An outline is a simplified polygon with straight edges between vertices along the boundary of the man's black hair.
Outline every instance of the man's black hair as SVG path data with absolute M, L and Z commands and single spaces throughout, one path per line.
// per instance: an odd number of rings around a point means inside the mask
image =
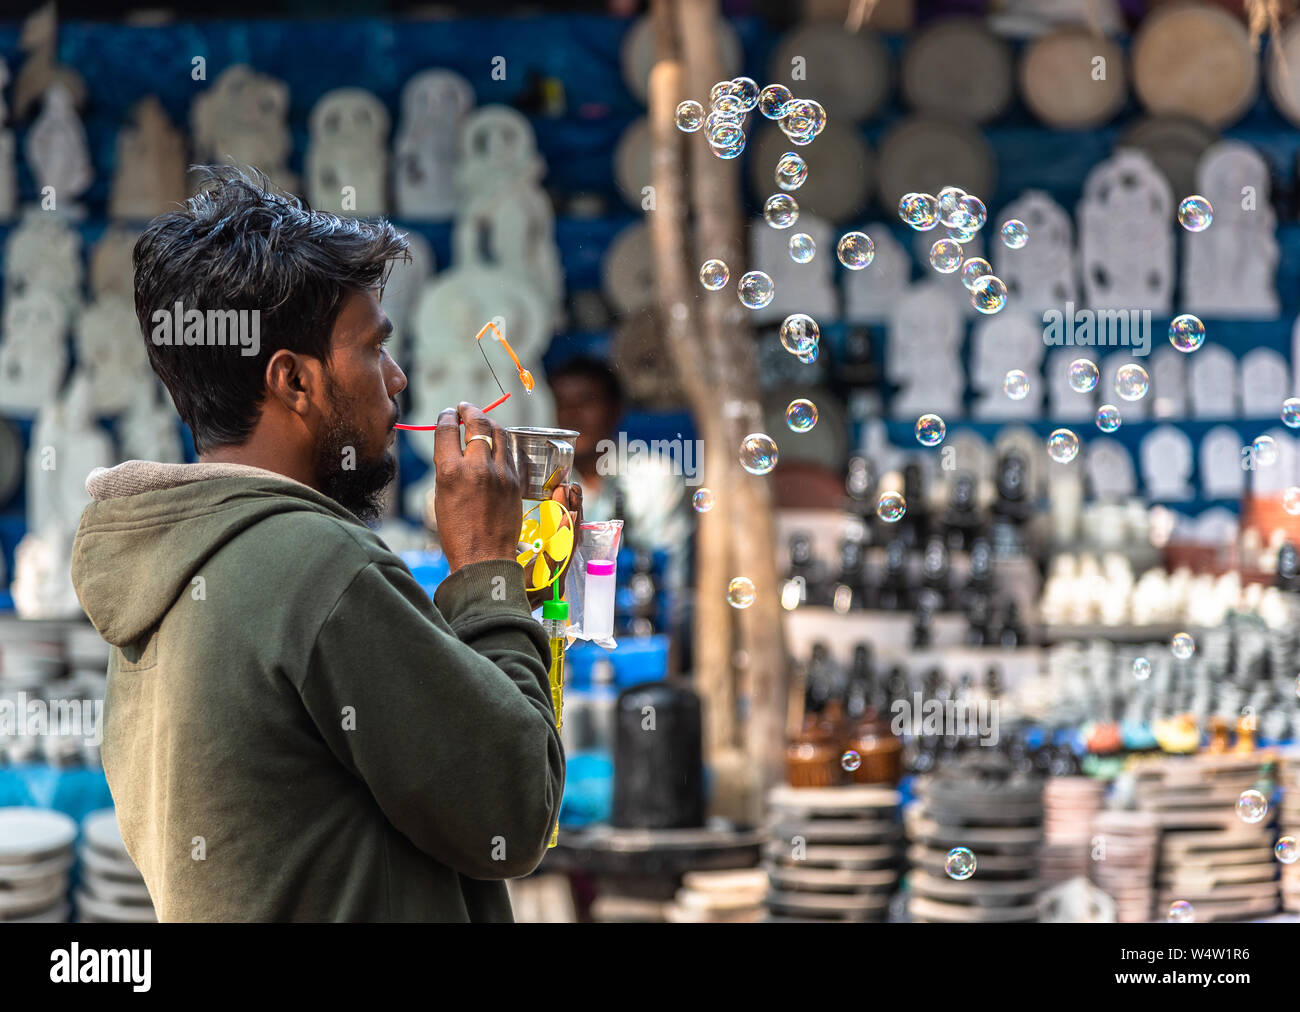
M 602 360 L 588 355 L 579 355 L 567 359 L 548 372 L 548 379 L 551 384 L 562 378 L 575 377 L 590 379 L 601 385 L 610 404 L 617 410 L 623 406 L 623 390 L 621 382 L 609 364 Z
M 133 250 L 135 307 L 152 368 L 167 388 L 183 421 L 192 429 L 196 451 L 244 442 L 255 427 L 264 395 L 266 362 L 281 348 L 328 362 L 333 325 L 347 294 L 383 286 L 390 260 L 409 259 L 407 240 L 387 221 L 369 222 L 312 210 L 303 201 L 274 187 L 263 172 L 223 165 L 198 167 L 205 187 L 176 211 L 155 217 L 137 241 Z M 151 338 L 155 311 L 171 312 L 178 301 L 185 311 L 259 311 L 259 353 L 245 356 L 239 346 L 182 345 L 156 345 Z

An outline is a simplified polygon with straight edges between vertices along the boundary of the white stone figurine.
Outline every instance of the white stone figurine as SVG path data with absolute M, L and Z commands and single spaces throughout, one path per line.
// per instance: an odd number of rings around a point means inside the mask
M 418 232 L 406 232 L 411 260 L 393 261 L 385 283 L 381 305 L 394 327 L 389 346 L 389 355 L 405 369 L 408 352 L 408 336 L 414 332 L 414 309 L 423 288 L 435 269 L 434 255 L 427 241 Z
M 865 274 L 875 269 L 874 263 L 860 272 L 852 272 L 840 266 L 835 251 L 838 235 L 827 222 L 804 212 L 790 229 L 773 229 L 761 218 L 753 219 L 749 229 L 750 262 L 746 269 L 767 273 L 774 283 L 774 296 L 768 305 L 759 309 L 744 308 L 738 300 L 737 287 L 744 273 L 738 266 L 728 265 L 731 272 L 727 287 L 720 292 L 710 293 L 700 289 L 702 295 L 726 296 L 742 309 L 752 322 L 760 324 L 780 321 L 792 313 L 806 313 L 819 322 L 839 316 L 839 300 L 835 285 L 835 274 Z M 789 238 L 798 231 L 808 232 L 818 249 L 812 261 L 801 265 L 789 256 Z
M 892 234 L 888 226 L 879 222 L 872 222 L 860 229 L 874 241 L 874 256 L 872 262 L 864 270 L 852 271 L 838 267 L 836 248 L 844 230 L 829 231 L 827 245 L 817 239 L 817 252 L 812 264 L 825 257 L 830 264 L 832 273 L 839 272 L 844 299 L 844 317 L 850 323 L 879 323 L 887 320 L 898 295 L 909 286 L 912 275 L 912 262 L 907 250 Z M 800 220 L 786 232 L 807 231 L 802 214 Z
M 474 105 L 474 94 L 469 82 L 453 71 L 437 69 L 418 73 L 404 85 L 392 167 L 394 197 L 397 217 L 412 221 L 443 221 L 453 217 L 459 205 L 459 197 L 454 182 L 461 156 L 461 134 L 465 119 Z
M 1276 233 L 1276 217 L 1270 202 L 1270 177 L 1267 163 L 1253 147 L 1240 141 L 1225 140 L 1212 145 L 1203 155 L 1196 174 L 1199 194 L 1209 199 L 1213 209 L 1213 223 L 1201 233 L 1183 232 L 1182 304 L 1186 312 L 1221 318 L 1271 319 L 1277 316 L 1279 304 L 1275 278 L 1279 255 Z
M 1005 208 L 998 220 L 998 227 L 1010 217 L 1024 221 L 1029 233 L 1028 243 L 1019 250 L 1010 250 L 998 239 L 989 258 L 996 274 L 1008 286 L 1008 303 L 1031 312 L 1042 312 L 1049 309 L 1064 311 L 1066 302 L 1078 302 L 1078 296 L 1074 228 L 1068 213 L 1045 192 L 1030 189 Z
M 297 190 L 297 179 L 286 167 L 293 142 L 287 120 L 289 96 L 286 83 L 241 64 L 229 67 L 215 80 L 211 88 L 196 97 L 191 108 L 191 117 L 197 161 L 201 163 L 229 163 L 261 169 L 280 187 L 291 192 Z
M 563 319 L 563 276 L 554 234 L 554 214 L 550 199 L 539 184 L 546 167 L 536 148 L 532 127 L 521 113 L 505 106 L 489 106 L 477 110 L 466 119 L 462 136 L 462 159 L 457 171 L 457 188 L 462 200 L 453 231 L 453 263 L 458 266 L 491 265 L 513 276 L 517 284 L 535 287 L 548 305 L 550 327 L 558 327 Z
M 134 302 L 134 279 L 133 248 L 140 234 L 120 223 L 108 227 L 93 248 L 90 258 L 90 280 L 91 290 L 95 298 L 111 295 Z
M 1187 414 L 1187 355 L 1170 346 L 1164 346 L 1153 352 L 1147 365 L 1151 380 L 1151 390 L 1147 398 L 1151 400 L 1151 415 L 1156 418 L 1181 418 Z
M 178 463 L 184 462 L 183 448 L 178 426 L 178 416 L 166 392 L 161 393 L 157 382 L 151 375 L 138 380 L 126 410 L 118 421 L 117 430 L 120 446 L 119 458 Z
M 1190 439 L 1179 429 L 1167 424 L 1158 426 L 1144 437 L 1140 445 L 1141 467 L 1147 497 L 1153 501 L 1166 502 L 1188 501 L 1194 497 L 1190 479 L 1193 468 L 1193 457 Z
M 1008 307 L 998 314 L 980 319 L 971 331 L 971 385 L 978 394 L 972 411 L 976 418 L 1004 420 L 1038 418 L 1043 404 L 1044 388 L 1040 373 L 1045 350 L 1040 322 L 1028 314 Z M 1007 372 L 1016 369 L 1025 372 L 1029 379 L 1029 393 L 1020 400 L 1011 399 L 1004 390 Z
M 185 138 L 171 123 L 157 96 L 149 95 L 138 103 L 132 113 L 133 122 L 122 127 L 117 136 L 117 161 L 109 194 L 109 214 L 113 219 L 143 222 L 178 207 L 187 199 Z
M 78 367 L 88 381 L 91 406 L 97 416 L 112 416 L 126 410 L 139 395 L 139 388 L 152 378 L 146 347 L 132 302 L 115 295 L 106 295 L 87 306 L 78 319 L 75 330 Z
M 938 290 L 938 286 L 952 278 L 940 278 L 915 284 L 899 298 L 890 321 L 890 339 L 886 346 L 886 371 L 890 380 L 900 387 L 891 403 L 894 418 L 915 418 L 926 412 L 937 413 L 946 418 L 960 416 L 965 380 L 960 354 L 964 333 L 961 317 L 955 305 Z
M 1190 376 L 1191 408 L 1194 417 L 1217 419 L 1234 418 L 1237 414 L 1237 395 L 1236 362 L 1231 353 L 1221 346 L 1206 344 L 1196 351 L 1189 366 Z
M 1252 442 L 1256 436 L 1266 435 L 1272 438 L 1274 443 L 1274 453 L 1269 464 L 1256 452 L 1243 453 L 1242 458 L 1246 465 L 1253 493 L 1258 496 L 1280 498 L 1285 489 L 1297 484 L 1296 467 L 1296 441 L 1291 431 L 1278 425 L 1261 432 L 1255 431 L 1250 434 Z
M 9 296 L 5 302 L 3 320 L 3 337 L 0 341 L 0 410 L 7 414 L 30 416 L 52 404 L 63 382 L 67 363 L 66 335 L 68 326 L 68 312 L 58 298 L 43 289 L 29 289 L 21 294 Z
M 1124 445 L 1115 439 L 1104 437 L 1097 437 L 1088 441 L 1086 466 L 1092 493 L 1095 498 L 1105 500 L 1125 499 L 1135 494 L 1136 480 L 1132 459 Z
M 1175 202 L 1167 180 L 1145 154 L 1134 149 L 1119 149 L 1111 158 L 1094 168 L 1087 178 L 1078 210 L 1082 280 L 1085 303 L 1092 309 L 1150 310 L 1155 313 L 1168 313 L 1172 302 L 1174 249 L 1172 232 Z
M 54 295 L 62 302 L 69 317 L 74 316 L 80 307 L 83 276 L 80 232 L 70 227 L 63 217 L 30 207 L 24 214 L 20 225 L 10 233 L 5 247 L 4 288 L 6 300 L 36 288 L 44 289 Z
M 1268 348 L 1253 348 L 1242 356 L 1240 363 L 1240 374 L 1239 383 L 1241 412 L 1247 417 L 1263 417 L 1276 416 L 1280 410 L 1281 403 L 1288 397 L 1289 371 L 1286 361 L 1280 353 Z
M 388 180 L 387 151 L 389 116 L 382 102 L 372 93 L 360 88 L 341 88 L 326 93 L 312 109 L 305 171 L 307 196 L 313 208 L 337 214 L 366 218 L 380 217 L 387 212 L 387 190 Z
M 35 178 L 38 191 L 38 205 L 43 210 L 56 212 L 76 221 L 85 215 L 85 209 L 77 200 L 92 184 L 94 177 L 85 131 L 68 90 L 62 84 L 56 83 L 47 91 L 42 109 L 26 139 L 26 157 Z
M 1209 430 L 1202 439 L 1199 452 L 1201 490 L 1203 498 L 1216 499 L 1235 499 L 1241 496 L 1244 486 L 1245 471 L 1242 467 L 1242 439 L 1239 433 L 1230 427 L 1220 425 Z

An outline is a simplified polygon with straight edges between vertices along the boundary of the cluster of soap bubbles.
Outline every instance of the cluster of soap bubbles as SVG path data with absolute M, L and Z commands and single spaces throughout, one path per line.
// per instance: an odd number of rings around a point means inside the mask
M 962 282 L 969 292 L 973 306 L 982 314 L 995 314 L 1006 306 L 1007 290 L 1005 283 L 994 275 L 988 261 L 982 258 L 966 258 L 962 246 L 971 242 L 988 220 L 987 208 L 979 198 L 957 187 L 947 186 L 937 196 L 926 193 L 907 192 L 899 201 L 899 217 L 916 231 L 929 231 L 943 225 L 946 230 L 946 236 L 935 241 L 930 251 L 930 262 L 936 271 L 946 274 L 961 272 Z M 1003 241 L 1009 249 L 1021 249 L 1028 243 L 1028 228 L 1018 219 L 1008 219 L 999 231 Z
M 796 98 L 785 85 L 771 84 L 761 90 L 753 79 L 744 76 L 716 83 L 710 91 L 708 112 L 699 101 L 687 100 L 679 104 L 676 111 L 676 124 L 681 131 L 689 133 L 704 132 L 713 154 L 722 159 L 734 159 L 743 151 L 746 143 L 745 118 L 756 109 L 766 118 L 776 121 L 791 142 L 797 145 L 808 145 L 824 128 L 827 118 L 825 110 L 817 101 Z

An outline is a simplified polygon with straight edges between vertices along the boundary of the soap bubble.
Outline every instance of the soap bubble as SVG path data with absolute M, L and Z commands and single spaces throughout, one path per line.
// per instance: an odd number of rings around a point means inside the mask
M 758 107 L 763 116 L 771 120 L 781 120 L 784 116 L 789 102 L 793 99 L 793 95 L 789 88 L 780 84 L 772 84 L 763 88 L 759 96 Z
M 1195 652 L 1196 647 L 1193 637 L 1185 632 L 1179 632 L 1172 637 L 1171 644 L 1171 651 L 1178 660 L 1189 660 Z
M 879 496 L 876 508 L 877 517 L 888 523 L 895 523 L 902 519 L 906 511 L 906 501 L 901 493 L 892 490 L 885 492 Z
M 719 81 L 711 88 L 709 100 L 711 107 L 716 107 L 721 99 L 725 96 L 731 96 L 739 99 L 739 88 L 733 81 Z
M 820 338 L 819 326 L 814 319 L 806 314 L 796 313 L 790 315 L 782 322 L 779 333 L 782 346 L 793 355 L 803 355 L 818 345 Z
M 1192 923 L 1195 919 L 1195 912 L 1192 904 L 1186 901 L 1177 901 L 1171 904 L 1167 916 L 1167 922 L 1172 923 Z
M 743 131 L 736 127 L 723 124 L 709 132 L 709 141 L 710 149 L 714 155 L 723 160 L 730 160 L 739 156 L 745 148 L 745 139 Z
M 1277 461 L 1278 453 L 1275 440 L 1269 434 L 1256 437 L 1252 444 L 1253 456 L 1257 465 L 1265 467 L 1272 467 Z
M 1096 364 L 1089 360 L 1080 358 L 1071 362 L 1068 368 L 1067 374 L 1070 387 L 1076 392 L 1085 393 L 1092 391 L 1097 385 L 1099 374 Z
M 819 353 L 818 346 L 815 345 L 806 351 L 795 355 L 803 364 L 810 364 L 816 362 Z
M 1284 864 L 1294 864 L 1300 855 L 1300 849 L 1294 836 L 1287 835 L 1279 838 L 1274 850 L 1275 855 L 1278 861 Z
M 1007 372 L 1004 381 L 1004 391 L 1011 400 L 1022 400 L 1028 395 L 1030 388 L 1029 376 L 1023 371 L 1016 368 Z
M 968 291 L 972 290 L 980 278 L 992 275 L 992 267 L 986 259 L 978 257 L 970 257 L 962 264 L 960 276 L 962 282 Z
M 702 487 L 695 492 L 692 498 L 692 503 L 694 508 L 697 513 L 707 513 L 712 509 L 715 503 L 714 493 L 708 487 Z
M 1284 491 L 1282 501 L 1285 512 L 1293 516 L 1300 515 L 1300 487 L 1294 486 L 1290 486 Z
M 946 230 L 947 237 L 963 245 L 971 243 L 974 239 L 977 230 L 948 227 Z
M 1112 404 L 1103 404 L 1098 410 L 1096 416 L 1096 424 L 1101 431 L 1112 434 L 1120 428 L 1122 419 L 1118 407 Z
M 808 110 L 808 114 L 814 123 L 814 136 L 820 135 L 826 125 L 827 119 L 827 114 L 823 106 L 815 100 L 805 100 Z
M 775 181 L 779 188 L 788 191 L 798 190 L 806 180 L 808 168 L 805 160 L 795 152 L 787 151 L 778 160 L 775 170 Z
M 842 755 L 840 764 L 844 770 L 851 773 L 857 770 L 861 765 L 861 758 L 858 752 L 851 750 L 847 750 Z
M 936 197 L 937 209 L 940 220 L 945 226 L 953 226 L 953 217 L 958 208 L 958 201 L 967 194 L 960 187 L 945 186 Z
M 1260 823 L 1268 813 L 1268 801 L 1262 793 L 1257 790 L 1249 789 L 1241 794 L 1236 804 L 1236 811 L 1239 818 L 1244 822 L 1250 824 Z
M 942 418 L 938 414 L 927 413 L 919 417 L 915 426 L 916 439 L 924 446 L 931 447 L 936 446 L 942 442 L 946 433 L 946 426 Z
M 757 598 L 753 582 L 748 577 L 736 577 L 729 582 L 727 590 L 727 601 L 735 609 L 742 610 L 751 606 Z
M 956 208 L 945 223 L 950 227 L 972 232 L 978 231 L 987 220 L 987 211 L 983 202 L 978 197 L 968 194 L 957 199 Z
M 1195 351 L 1202 345 L 1205 337 L 1205 327 L 1201 320 L 1192 314 L 1182 314 L 1173 319 L 1169 328 L 1169 339 L 1172 345 L 1181 352 L 1188 353 Z
M 936 227 L 938 223 L 937 203 L 935 197 L 929 194 L 913 192 L 906 194 L 899 201 L 899 216 L 906 224 L 919 231 L 927 231 Z
M 689 133 L 697 132 L 703 124 L 705 112 L 701 104 L 692 100 L 685 100 L 678 105 L 676 111 L 676 124 L 679 130 Z
M 936 271 L 945 274 L 950 274 L 956 271 L 961 266 L 962 258 L 962 250 L 959 244 L 949 239 L 941 239 L 932 244 L 929 261 Z
M 738 286 L 738 294 L 740 301 L 749 309 L 759 309 L 768 305 L 774 297 L 775 289 L 774 283 L 769 275 L 761 271 L 751 271 L 743 275 Z
M 1213 210 L 1210 201 L 1202 195 L 1193 195 L 1183 199 L 1179 204 L 1178 213 L 1178 219 L 1185 229 L 1191 232 L 1201 232 L 1211 225 L 1213 218 Z
M 701 266 L 699 274 L 701 283 L 707 290 L 716 291 L 725 287 L 729 279 L 729 271 L 727 265 L 721 259 L 709 259 Z
M 771 227 L 778 229 L 790 228 L 798 218 L 799 212 L 797 203 L 793 197 L 785 193 L 771 195 L 766 201 L 764 207 L 764 218 Z
M 741 105 L 741 110 L 745 112 L 752 111 L 757 104 L 760 93 L 757 83 L 750 78 L 741 76 L 733 79 L 731 83 L 735 86 Z
M 771 473 L 778 461 L 778 449 L 774 440 L 766 433 L 751 433 L 742 440 L 739 452 L 739 459 L 742 466 L 748 473 L 761 476 Z
M 1129 363 L 1122 366 L 1116 371 L 1115 388 L 1121 398 L 1130 401 L 1138 400 L 1145 396 L 1149 389 L 1149 377 L 1145 369 L 1135 363 Z
M 1028 229 L 1024 222 L 1018 219 L 1013 218 L 1007 220 L 1003 225 L 1000 232 L 1004 244 L 1007 248 L 1019 250 L 1027 244 L 1029 236 Z
M 980 312 L 987 315 L 997 313 L 1005 306 L 1007 297 L 1007 289 L 1005 283 L 994 275 L 979 278 L 971 290 L 971 301 L 975 308 Z
M 791 258 L 798 263 L 804 264 L 813 260 L 816 252 L 816 247 L 813 238 L 806 233 L 796 233 L 791 236 L 788 245 Z
M 954 880 L 967 880 L 975 873 L 977 863 L 974 854 L 966 847 L 955 847 L 948 852 L 945 863 L 945 872 Z
M 1144 657 L 1139 657 L 1134 660 L 1132 668 L 1135 678 L 1141 681 L 1145 681 L 1151 675 L 1152 666 L 1149 660 Z
M 851 231 L 842 236 L 837 246 L 837 255 L 840 262 L 846 267 L 853 270 L 861 270 L 869 265 L 874 257 L 874 243 L 865 233 L 858 231 Z
M 1059 463 L 1068 463 L 1076 457 L 1079 449 L 1079 439 L 1073 431 L 1063 428 L 1053 430 L 1047 441 L 1047 447 L 1050 458 Z
M 1300 427 L 1300 398 L 1292 398 L 1285 399 L 1282 405 L 1281 415 L 1281 419 L 1287 427 L 1292 428 Z
M 818 418 L 818 412 L 816 406 L 812 401 L 805 399 L 797 399 L 790 402 L 785 415 L 787 426 L 796 433 L 804 433 L 809 431 L 816 425 Z
M 799 145 L 807 145 L 819 132 L 825 121 L 825 114 L 819 105 L 808 100 L 794 99 L 787 104 L 784 117 L 780 121 L 781 128 L 792 142 Z

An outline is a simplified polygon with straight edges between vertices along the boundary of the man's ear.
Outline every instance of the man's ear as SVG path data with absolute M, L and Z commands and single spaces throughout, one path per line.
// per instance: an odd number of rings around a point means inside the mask
M 268 361 L 265 374 L 267 397 L 276 399 L 290 412 L 304 416 L 310 412 L 314 393 L 320 382 L 317 374 L 319 365 L 312 359 L 285 349 L 278 349 Z

